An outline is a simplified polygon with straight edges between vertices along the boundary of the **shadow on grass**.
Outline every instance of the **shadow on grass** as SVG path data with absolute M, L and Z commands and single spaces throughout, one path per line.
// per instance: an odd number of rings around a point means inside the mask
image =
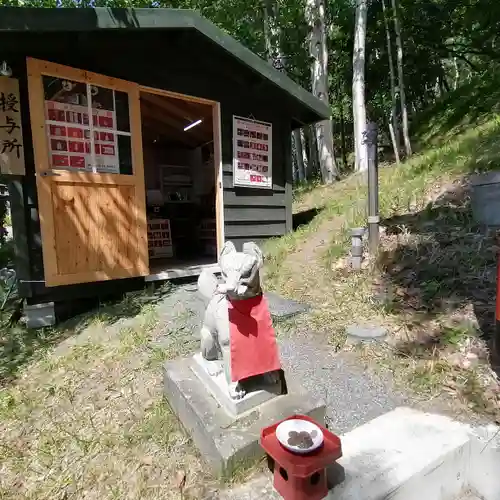
M 477 78 L 448 94 L 434 106 L 419 116 L 418 122 L 414 124 L 414 132 L 418 138 L 425 142 L 442 141 L 443 136 L 447 137 L 454 136 L 461 133 L 466 129 L 472 126 L 477 126 L 490 118 L 492 113 L 498 113 L 500 109 L 500 87 L 498 83 L 500 79 L 500 74 L 490 75 L 487 79 L 483 77 Z
M 463 173 L 461 181 L 455 184 L 419 212 L 395 216 L 381 222 L 388 236 L 399 235 L 389 248 L 380 255 L 379 262 L 385 279 L 396 290 L 390 307 L 414 319 L 416 326 L 444 314 L 449 315 L 467 305 L 472 308 L 484 337 L 490 339 L 493 331 L 496 281 L 496 245 L 494 231 L 482 227 L 473 220 L 470 198 L 469 174 L 500 169 L 500 128 L 494 119 L 483 128 L 479 127 L 452 146 L 431 153 L 427 160 L 412 168 L 412 176 L 424 175 L 427 169 L 458 171 Z
M 475 223 L 472 216 L 467 179 L 461 182 L 417 213 L 393 217 L 382 222 L 388 238 L 398 238 L 392 250 L 381 252 L 378 263 L 383 273 L 383 282 L 393 290 L 389 306 L 393 313 L 404 315 L 408 320 L 409 328 L 415 330 L 414 339 L 399 347 L 403 354 L 413 352 L 423 357 L 437 346 L 456 343 L 474 329 L 473 324 L 466 326 L 467 321 L 476 318 L 484 340 L 491 340 L 494 327 L 497 249 L 494 232 Z M 445 327 L 438 331 L 430 332 L 428 322 L 441 316 L 453 317 L 454 313 L 466 307 L 465 317 L 461 318 L 462 326 Z M 422 335 L 418 335 L 419 328 L 423 328 Z
M 301 226 L 307 225 L 310 223 L 323 211 L 324 207 L 316 207 L 300 212 L 293 214 L 293 220 L 292 224 L 294 232 Z
M 142 312 L 144 307 L 148 305 L 154 305 L 171 292 L 172 286 L 168 284 L 153 290 L 144 290 L 128 293 L 118 299 L 101 302 L 98 307 L 87 312 L 71 318 L 54 327 L 35 329 L 29 329 L 20 324 L 9 327 L 8 322 L 12 312 L 9 306 L 0 315 L 0 387 L 13 382 L 26 365 L 42 356 L 46 351 L 68 338 L 79 334 L 91 325 L 101 325 L 105 327 L 113 324 L 122 319 L 135 317 Z

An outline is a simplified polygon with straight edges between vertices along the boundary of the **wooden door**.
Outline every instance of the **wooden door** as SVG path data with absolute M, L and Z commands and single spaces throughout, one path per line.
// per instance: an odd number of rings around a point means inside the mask
M 135 84 L 48 62 L 27 58 L 30 113 L 33 141 L 45 279 L 46 287 L 149 275 L 144 176 L 142 149 L 139 87 Z

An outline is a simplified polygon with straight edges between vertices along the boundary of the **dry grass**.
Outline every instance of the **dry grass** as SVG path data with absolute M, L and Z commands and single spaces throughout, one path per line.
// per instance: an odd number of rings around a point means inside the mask
M 189 311 L 182 310 L 167 323 L 159 323 L 155 306 L 138 304 L 140 311 L 136 319 L 111 323 L 100 318 L 87 324 L 80 334 L 19 370 L 17 381 L 11 381 L 0 390 L 0 498 L 50 500 L 70 498 L 103 499 L 181 499 L 177 483 L 179 474 L 187 473 L 183 499 L 202 498 L 206 487 L 215 484 L 162 396 L 160 362 L 196 347 L 182 328 Z M 169 337 L 170 343 L 163 348 L 154 342 Z
M 382 233 L 381 250 L 376 259 L 366 260 L 363 271 L 353 272 L 349 267 L 350 228 L 365 225 L 366 187 L 361 176 L 352 176 L 332 186 L 305 190 L 297 196 L 297 212 L 317 208 L 318 214 L 311 223 L 266 247 L 267 262 L 266 285 L 286 296 L 309 302 L 315 309 L 301 321 L 304 328 L 330 334 L 333 347 L 342 348 L 346 326 L 354 322 L 382 324 L 391 332 L 389 345 L 377 348 L 370 346 L 359 354 L 372 365 L 391 370 L 399 380 L 428 396 L 450 391 L 475 410 L 499 416 L 499 396 L 498 385 L 489 367 L 487 349 L 484 337 L 491 333 L 491 319 L 494 294 L 496 251 L 491 235 L 475 225 L 472 219 L 467 189 L 467 177 L 473 171 L 500 169 L 500 122 L 495 114 L 478 126 L 449 136 L 442 146 L 424 150 L 399 168 L 388 167 L 380 169 L 380 206 Z

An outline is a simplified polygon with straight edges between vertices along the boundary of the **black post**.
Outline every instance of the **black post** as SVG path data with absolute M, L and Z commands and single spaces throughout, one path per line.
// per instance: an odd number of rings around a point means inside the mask
M 352 243 L 351 250 L 351 264 L 352 268 L 356 270 L 360 270 L 361 268 L 363 257 L 363 246 L 362 239 L 365 232 L 365 228 L 352 228 L 351 231 L 351 239 Z
M 370 252 L 373 256 L 377 253 L 379 245 L 379 230 L 378 175 L 378 164 L 377 139 L 378 133 L 376 123 L 370 122 L 367 125 L 367 129 L 364 134 L 364 141 L 367 146 L 368 174 L 368 225 L 369 247 Z

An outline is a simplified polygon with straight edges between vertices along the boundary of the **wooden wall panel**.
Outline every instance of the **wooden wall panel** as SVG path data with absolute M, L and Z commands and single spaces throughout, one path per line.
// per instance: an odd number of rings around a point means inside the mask
M 132 275 L 136 272 L 141 273 L 137 268 L 137 258 L 142 242 L 137 237 L 135 214 L 135 187 L 126 185 L 117 186 L 95 185 L 90 188 L 87 184 L 67 183 L 53 184 L 52 192 L 54 211 L 55 252 L 58 256 L 56 272 L 60 275 L 81 275 L 80 280 L 97 273 L 101 279 L 113 276 L 126 269 L 126 275 Z M 57 217 L 57 213 L 64 214 L 64 217 Z
M 225 220 L 235 223 L 243 222 L 247 223 L 254 222 L 262 223 L 273 222 L 282 222 L 286 220 L 286 208 L 283 206 L 266 206 L 262 207 L 250 206 L 227 206 L 224 210 L 224 216 Z
M 97 185 L 89 189 L 88 185 L 78 185 L 74 183 L 54 184 L 53 193 L 53 201 L 55 213 L 64 213 L 65 217 L 55 217 L 55 226 L 56 252 L 58 257 L 58 274 L 75 274 L 100 271 L 112 273 L 119 268 L 134 270 L 136 253 L 140 243 L 135 238 L 133 209 L 135 196 L 133 186 L 112 186 Z

